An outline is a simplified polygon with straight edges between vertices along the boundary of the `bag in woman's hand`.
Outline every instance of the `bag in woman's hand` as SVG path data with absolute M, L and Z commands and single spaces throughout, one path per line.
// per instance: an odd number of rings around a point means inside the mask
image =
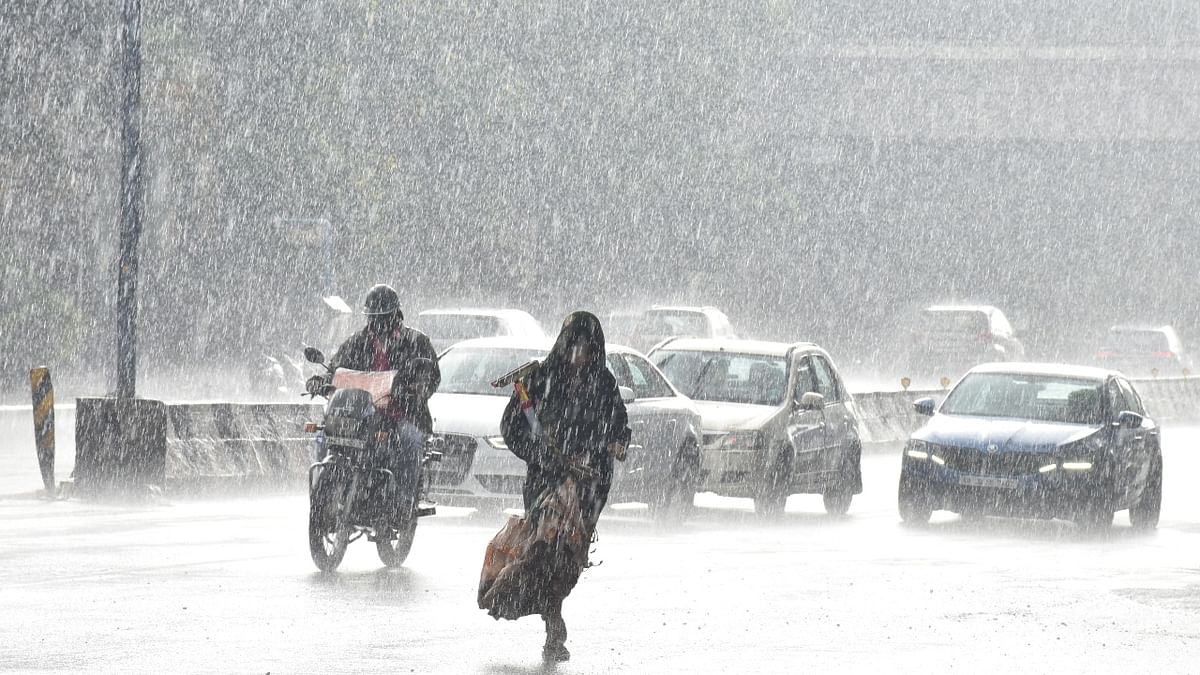
M 489 544 L 483 566 L 477 600 L 479 606 L 495 618 L 515 619 L 524 616 L 543 613 L 570 593 L 587 563 L 588 546 L 587 531 L 581 508 L 578 489 L 574 480 L 568 479 L 544 492 L 523 519 L 512 517 Z
M 526 518 L 511 516 L 487 546 L 479 584 L 477 601 L 481 609 L 487 609 L 484 598 L 504 568 L 519 558 L 527 549 L 532 528 Z

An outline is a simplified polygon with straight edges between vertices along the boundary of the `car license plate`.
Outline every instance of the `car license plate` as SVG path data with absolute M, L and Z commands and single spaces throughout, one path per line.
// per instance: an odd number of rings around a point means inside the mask
M 1017 479 L 996 477 L 978 476 L 960 476 L 958 481 L 960 485 L 976 487 L 1013 489 L 1017 487 L 1018 483 Z

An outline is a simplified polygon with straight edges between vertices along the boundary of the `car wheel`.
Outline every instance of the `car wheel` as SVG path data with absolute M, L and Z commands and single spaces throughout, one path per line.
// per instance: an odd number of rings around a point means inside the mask
M 680 448 L 673 464 L 670 477 L 661 491 L 653 493 L 648 498 L 647 503 L 652 519 L 661 524 L 678 524 L 683 522 L 693 511 L 697 477 L 700 463 L 699 444 L 693 439 L 687 439 Z
M 826 512 L 832 516 L 842 516 L 847 513 L 852 501 L 854 494 L 861 490 L 861 468 L 860 464 L 861 448 L 856 440 L 851 445 L 845 457 L 842 468 L 836 483 L 823 493 L 823 501 Z
M 932 515 L 932 509 L 927 492 L 919 482 L 906 479 L 902 477 L 898 491 L 898 511 L 903 523 L 912 526 L 922 526 L 928 523 Z
M 1162 488 L 1162 464 L 1161 455 L 1156 455 L 1147 482 L 1139 499 L 1129 510 L 1130 521 L 1135 530 L 1146 531 L 1155 529 L 1158 523 L 1161 510 Z
M 828 515 L 833 516 L 842 516 L 847 513 L 852 501 L 853 495 L 848 489 L 841 487 L 834 491 L 828 491 L 823 494 L 823 501 L 824 507 Z
M 754 498 L 755 513 L 764 518 L 776 518 L 782 516 L 785 510 L 787 499 L 789 495 L 791 472 L 791 459 L 790 448 L 779 450 L 776 460 L 760 482 Z

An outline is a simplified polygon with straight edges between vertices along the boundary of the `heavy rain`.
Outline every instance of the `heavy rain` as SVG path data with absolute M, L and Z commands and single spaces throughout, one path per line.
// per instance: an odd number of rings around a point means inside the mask
M 1200 5 L 1184 2 L 622 2 L 13 0 L 0 9 L 0 496 L 0 672 L 800 672 L 1196 672 L 1200 652 L 1200 499 L 1190 487 L 1200 468 L 1200 267 Z

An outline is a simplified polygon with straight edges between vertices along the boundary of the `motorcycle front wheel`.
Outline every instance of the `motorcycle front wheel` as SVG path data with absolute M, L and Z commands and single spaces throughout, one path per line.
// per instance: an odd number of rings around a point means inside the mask
M 380 535 L 376 540 L 377 552 L 381 561 L 388 567 L 398 567 L 404 563 L 412 547 L 418 520 L 419 495 L 421 495 L 423 482 L 419 480 L 415 495 L 409 498 L 403 510 L 404 516 L 395 523 L 395 530 L 394 537 Z
M 376 540 L 377 550 L 381 562 L 388 567 L 398 567 L 404 563 L 412 547 L 418 519 L 414 512 L 407 520 L 399 525 L 394 538 L 381 536 Z
M 310 509 L 308 531 L 310 554 L 316 567 L 323 572 L 331 572 L 337 569 L 345 554 L 353 531 L 350 511 L 352 506 L 351 483 L 345 479 L 344 472 L 333 470 L 322 470 L 310 490 Z

